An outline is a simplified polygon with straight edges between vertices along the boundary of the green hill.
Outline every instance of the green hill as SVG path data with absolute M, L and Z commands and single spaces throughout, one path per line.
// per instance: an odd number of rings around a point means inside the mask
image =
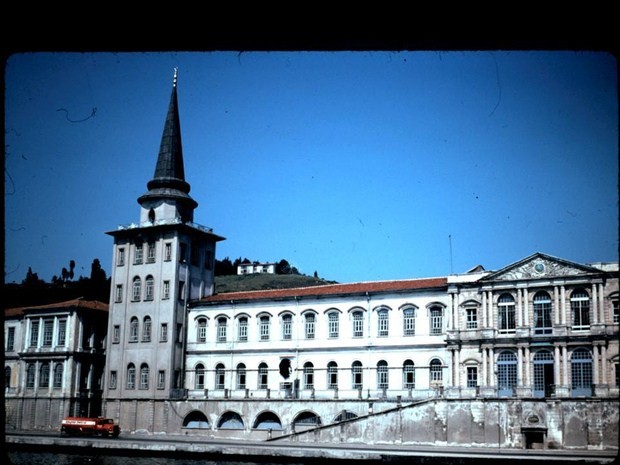
M 230 292 L 257 290 L 280 289 L 315 286 L 331 284 L 335 284 L 336 282 L 308 276 L 304 275 L 287 275 L 265 274 L 250 274 L 246 275 L 224 275 L 215 277 L 215 293 L 220 294 Z

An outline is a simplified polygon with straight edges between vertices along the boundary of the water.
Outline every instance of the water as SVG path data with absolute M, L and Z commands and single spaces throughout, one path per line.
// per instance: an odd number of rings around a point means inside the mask
M 216 461 L 201 459 L 190 459 L 184 458 L 178 459 L 167 457 L 138 457 L 85 454 L 64 454 L 39 452 L 9 451 L 8 456 L 10 461 L 7 465 L 127 465 L 130 463 L 132 465 L 282 465 L 282 463 L 272 462 L 250 462 L 228 461 Z M 295 465 L 295 462 L 286 462 L 290 465 Z

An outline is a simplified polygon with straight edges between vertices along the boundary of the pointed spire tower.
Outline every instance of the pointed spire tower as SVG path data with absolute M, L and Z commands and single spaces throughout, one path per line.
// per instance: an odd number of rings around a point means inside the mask
M 147 192 L 138 198 L 141 210 L 139 223 L 122 226 L 108 234 L 114 237 L 114 248 L 107 345 L 106 385 L 104 391 L 104 403 L 122 423 L 133 424 L 136 414 L 126 409 L 122 399 L 137 398 L 165 401 L 185 398 L 185 337 L 189 323 L 186 319 L 186 310 L 189 302 L 211 295 L 214 290 L 214 274 L 216 243 L 224 238 L 213 233 L 212 229 L 193 223 L 194 211 L 198 204 L 189 194 L 191 186 L 185 181 L 177 92 L 177 73 L 175 68 L 173 87 L 153 178 L 147 184 Z
M 147 184 L 148 191 L 139 198 L 138 202 L 143 208 L 140 222 L 178 219 L 182 222 L 193 222 L 193 211 L 198 205 L 196 201 L 189 196 L 190 186 L 185 180 L 181 132 L 177 94 L 177 68 L 175 68 L 173 82 L 173 86 L 161 140 L 158 158 L 153 178 Z

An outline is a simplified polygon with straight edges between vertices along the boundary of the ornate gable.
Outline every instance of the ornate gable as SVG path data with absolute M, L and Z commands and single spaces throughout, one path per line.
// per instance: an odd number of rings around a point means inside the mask
M 599 274 L 602 272 L 595 268 L 561 259 L 540 253 L 537 253 L 485 277 L 482 281 L 506 281 L 547 278 L 565 277 L 592 274 Z

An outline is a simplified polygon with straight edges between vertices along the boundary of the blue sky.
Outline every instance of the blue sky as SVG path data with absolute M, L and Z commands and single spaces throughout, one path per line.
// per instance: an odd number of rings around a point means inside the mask
M 218 244 L 217 259 L 243 257 L 265 262 L 285 258 L 304 273 L 344 282 L 439 276 L 465 271 L 481 263 L 487 269 L 498 269 L 538 251 L 583 263 L 618 260 L 618 110 L 616 61 L 606 52 L 417 51 L 413 52 L 293 52 L 39 53 L 11 55 L 5 67 L 5 157 L 5 281 L 22 281 L 29 267 L 46 281 L 75 259 L 77 275 L 89 276 L 92 260 L 97 257 L 110 276 L 113 240 L 105 232 L 140 219 L 137 201 L 153 174 L 172 84 L 173 67 L 179 67 L 179 100 L 186 178 L 199 205 L 194 220 L 228 239 Z

